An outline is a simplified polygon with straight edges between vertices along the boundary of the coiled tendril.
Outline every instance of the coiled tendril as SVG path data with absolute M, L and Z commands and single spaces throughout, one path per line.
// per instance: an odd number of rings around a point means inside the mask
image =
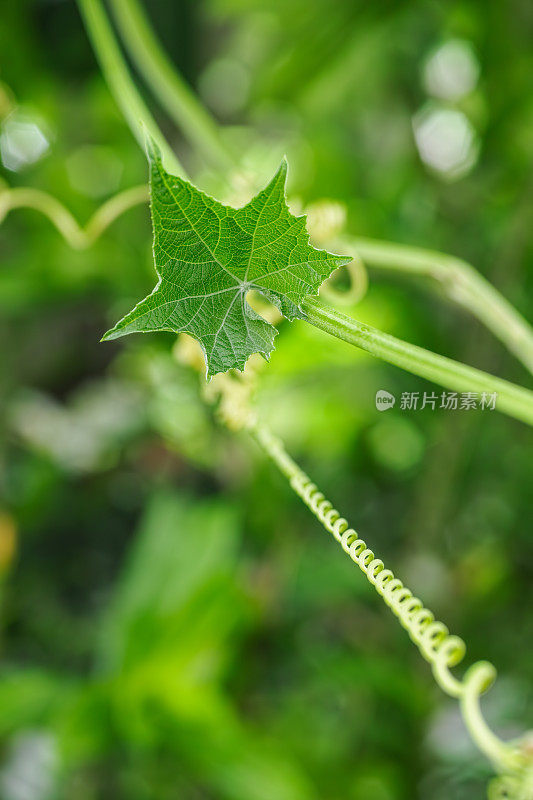
M 288 454 L 281 442 L 267 428 L 249 419 L 244 425 L 287 478 L 291 486 L 315 516 L 332 535 L 361 570 L 406 630 L 426 661 L 431 665 L 436 682 L 449 695 L 459 700 L 463 718 L 474 741 L 490 760 L 500 776 L 490 783 L 489 792 L 490 800 L 533 800 L 533 760 L 520 743 L 504 743 L 491 731 L 482 715 L 479 702 L 481 696 L 494 682 L 496 671 L 493 665 L 485 661 L 477 662 L 467 670 L 461 681 L 449 671 L 463 659 L 467 648 L 462 639 L 450 633 L 446 625 L 435 619 L 434 615 L 384 564 L 350 526 L 348 522 Z

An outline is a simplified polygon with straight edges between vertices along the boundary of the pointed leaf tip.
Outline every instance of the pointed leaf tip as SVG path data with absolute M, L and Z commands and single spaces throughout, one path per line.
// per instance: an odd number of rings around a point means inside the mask
M 267 360 L 274 347 L 276 329 L 248 306 L 246 296 L 252 288 L 275 304 L 289 320 L 301 316 L 299 306 L 307 295 L 315 295 L 320 285 L 338 266 L 352 260 L 312 248 L 303 220 L 291 214 L 285 199 L 285 187 L 288 164 L 286 156 L 268 185 L 243 208 L 237 209 L 222 204 L 200 191 L 183 179 L 177 180 L 163 169 L 159 147 L 147 132 L 146 147 L 149 160 L 157 165 L 158 181 L 151 181 L 151 207 L 153 226 L 153 249 L 158 281 L 153 291 L 101 338 L 106 341 L 134 332 L 163 331 L 186 332 L 198 340 L 204 352 L 208 377 L 233 368 L 242 369 L 250 355 L 260 352 Z

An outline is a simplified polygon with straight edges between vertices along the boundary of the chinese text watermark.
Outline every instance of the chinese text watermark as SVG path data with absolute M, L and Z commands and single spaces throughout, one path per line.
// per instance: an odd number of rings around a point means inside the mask
M 427 409 L 434 410 L 438 409 L 451 410 L 495 410 L 497 400 L 497 393 L 475 392 L 420 392 L 402 392 L 399 401 L 399 410 L 409 410 L 414 411 Z M 375 400 L 376 408 L 380 411 L 384 411 L 393 407 L 396 402 L 396 396 L 385 390 L 377 390 Z

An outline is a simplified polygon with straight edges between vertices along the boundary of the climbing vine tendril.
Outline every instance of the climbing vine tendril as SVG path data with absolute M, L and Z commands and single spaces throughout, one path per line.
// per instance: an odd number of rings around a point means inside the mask
M 384 564 L 358 535 L 307 475 L 287 453 L 281 441 L 252 417 L 248 417 L 246 426 L 254 438 L 289 481 L 292 488 L 305 504 L 361 570 L 406 630 L 424 658 L 431 666 L 436 682 L 445 693 L 459 700 L 462 715 L 471 736 L 481 751 L 488 757 L 499 776 L 490 785 L 490 797 L 518 800 L 530 800 L 533 776 L 531 760 L 526 758 L 519 743 L 504 743 L 491 731 L 481 713 L 479 698 L 494 682 L 496 670 L 489 662 L 481 661 L 471 666 L 460 681 L 452 674 L 451 669 L 463 660 L 466 650 L 463 640 L 451 634 L 445 624 L 435 619 L 434 615 Z
M 90 247 L 118 217 L 131 208 L 147 202 L 149 194 L 147 185 L 141 185 L 124 190 L 103 203 L 96 211 L 85 226 L 81 226 L 72 214 L 61 202 L 51 195 L 41 190 L 23 187 L 11 188 L 0 183 L 0 224 L 11 210 L 25 208 L 31 209 L 39 212 L 48 218 L 70 247 L 80 250 Z

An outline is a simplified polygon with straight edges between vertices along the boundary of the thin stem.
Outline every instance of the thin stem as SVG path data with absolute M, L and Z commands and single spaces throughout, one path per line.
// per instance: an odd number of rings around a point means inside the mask
M 301 305 L 308 322 L 334 336 L 414 374 L 432 381 L 448 389 L 460 392 L 474 392 L 489 395 L 496 393 L 496 408 L 502 412 L 533 425 L 533 392 L 474 368 L 403 341 L 347 316 L 331 308 L 322 306 L 317 299 L 308 297 Z
M 500 740 L 489 727 L 482 714 L 480 706 L 480 697 L 493 683 L 496 676 L 496 671 L 493 665 L 488 662 L 482 661 L 471 666 L 463 678 L 462 689 L 459 699 L 463 720 L 473 740 L 481 751 L 489 758 L 497 771 L 515 770 L 520 768 L 522 760 L 517 748 Z
M 127 189 L 112 197 L 101 206 L 100 206 L 89 220 L 85 228 L 85 246 L 87 247 L 99 238 L 102 233 L 120 216 L 126 211 L 135 206 L 147 203 L 149 198 L 149 189 L 147 185 L 141 185 Z
M 81 227 L 69 210 L 59 201 L 49 194 L 40 190 L 29 188 L 4 188 L 0 185 L 0 224 L 10 211 L 19 208 L 29 208 L 37 211 L 46 216 L 73 249 L 84 249 L 90 247 L 109 226 L 121 215 L 129 209 L 137 205 L 146 203 L 148 199 L 148 185 L 142 185 L 122 191 L 107 201 L 92 215 L 85 227 Z
M 0 224 L 10 211 L 19 208 L 30 208 L 39 212 L 49 219 L 70 246 L 74 249 L 79 249 L 83 247 L 83 235 L 77 221 L 68 209 L 54 197 L 38 189 L 24 188 L 4 189 L 3 186 L 0 190 Z
M 427 276 L 438 282 L 450 298 L 473 314 L 533 373 L 533 329 L 517 310 L 477 271 L 469 264 L 461 259 L 430 250 L 359 237 L 343 239 L 342 246 L 360 256 L 367 266 L 386 269 L 410 274 Z
M 159 146 L 166 168 L 175 174 L 184 176 L 185 172 L 176 156 L 170 147 L 132 80 L 109 23 L 100 0 L 77 0 L 90 39 L 108 86 L 139 145 L 144 149 L 145 131 L 149 133 Z
M 192 146 L 199 148 L 210 161 L 224 172 L 236 167 L 233 156 L 223 141 L 216 122 L 198 101 L 194 93 L 184 81 L 161 46 L 140 3 L 135 0 L 110 0 L 119 31 L 126 47 L 142 76 L 147 82 L 163 106 L 188 138 Z

